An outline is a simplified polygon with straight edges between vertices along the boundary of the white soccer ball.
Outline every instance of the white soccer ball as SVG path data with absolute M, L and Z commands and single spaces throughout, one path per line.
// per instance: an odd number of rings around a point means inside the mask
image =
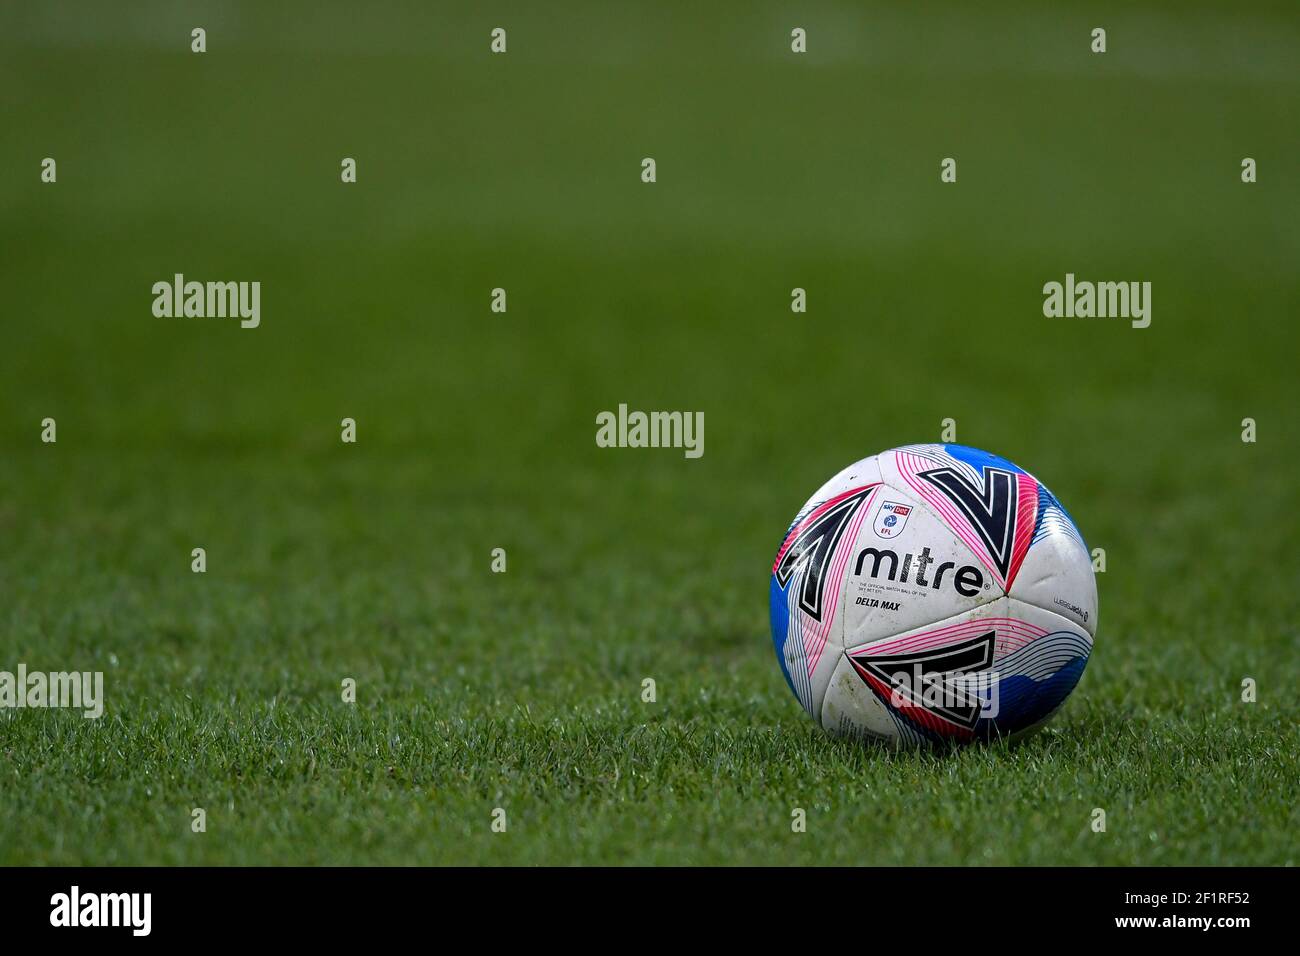
M 818 490 L 796 516 L 775 558 L 770 585 L 771 626 L 777 657 L 789 686 L 808 713 L 828 731 L 904 746 L 1017 736 L 1038 728 L 1060 707 L 1080 678 L 1091 651 L 1097 618 L 1096 584 L 1090 554 L 1072 519 L 1042 483 L 1009 461 L 977 449 L 950 443 L 895 448 L 849 466 Z

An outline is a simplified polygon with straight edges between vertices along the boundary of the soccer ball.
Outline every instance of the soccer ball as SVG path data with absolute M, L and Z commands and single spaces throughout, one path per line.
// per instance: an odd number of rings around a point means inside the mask
M 895 448 L 849 466 L 819 489 L 797 515 L 777 552 L 770 583 L 771 627 L 778 661 L 789 686 L 808 713 L 828 731 L 904 746 L 1018 736 L 1036 730 L 1061 706 L 1080 678 L 1092 648 L 1097 612 L 1096 585 L 1089 551 L 1071 517 L 1042 483 L 1009 461 L 978 449 L 952 444 L 926 444 Z

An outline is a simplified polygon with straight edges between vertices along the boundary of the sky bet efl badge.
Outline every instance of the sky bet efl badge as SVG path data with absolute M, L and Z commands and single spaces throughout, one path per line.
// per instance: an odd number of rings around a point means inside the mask
M 913 506 L 889 501 L 884 501 L 877 510 L 874 525 L 875 534 L 883 538 L 893 538 L 902 532 Z

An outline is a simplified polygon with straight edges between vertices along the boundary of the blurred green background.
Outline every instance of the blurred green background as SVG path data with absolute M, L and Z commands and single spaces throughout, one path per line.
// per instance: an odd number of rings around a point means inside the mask
M 0 10 L 0 669 L 105 670 L 108 713 L 100 722 L 59 711 L 0 711 L 0 863 L 1295 863 L 1298 704 L 1295 322 L 1300 314 L 1300 17 L 1290 4 L 422 3 L 5 4 Z M 822 736 L 785 688 L 767 637 L 767 570 L 785 526 L 811 492 L 846 463 L 898 444 L 938 440 L 941 419 L 956 419 L 958 440 L 1003 454 L 1045 480 L 1107 559 L 1096 651 L 1079 689 L 1050 730 L 1020 747 L 895 756 Z M 595 414 L 619 406 L 705 412 L 705 454 L 596 448 Z M 1065 276 L 1152 282 L 1153 324 L 1043 318 L 1041 288 Z M 260 280 L 262 325 L 152 316 L 152 284 L 180 272 L 192 280 Z M 490 29 L 508 30 L 508 54 L 489 53 Z M 790 53 L 791 28 L 808 30 L 808 54 Z M 341 418 L 357 419 L 358 444 L 339 442 Z M 1259 681 L 1259 703 L 1239 702 L 1244 676 Z M 794 806 L 809 811 L 809 833 L 789 832 Z M 357 158 L 358 183 L 340 183 L 341 158 Z M 1108 809 L 1107 834 L 1087 829 L 1093 807 Z M 790 312 L 791 288 L 808 290 L 808 314 Z M 958 183 L 939 182 L 941 158 L 957 159 Z M 507 289 L 508 313 L 489 312 L 491 288 Z M 208 810 L 208 833 L 190 833 L 191 808 Z M 359 681 L 356 706 L 339 701 L 342 678 Z M 1108 29 L 1108 53 L 1089 52 L 1094 26 Z M 208 573 L 190 573 L 192 547 L 207 549 Z M 40 183 L 42 158 L 58 160 L 58 183 Z M 495 806 L 508 810 L 509 832 L 488 831 Z M 190 53 L 191 28 L 207 29 L 207 53 Z M 40 443 L 44 417 L 58 420 L 58 444 Z M 1239 181 L 1245 156 L 1258 160 L 1258 184 Z M 643 678 L 657 679 L 659 703 L 640 702 Z M 507 549 L 508 573 L 489 572 L 494 547 Z M 657 159 L 658 183 L 640 183 L 645 156 Z M 1258 420 L 1258 443 L 1240 441 L 1244 417 Z

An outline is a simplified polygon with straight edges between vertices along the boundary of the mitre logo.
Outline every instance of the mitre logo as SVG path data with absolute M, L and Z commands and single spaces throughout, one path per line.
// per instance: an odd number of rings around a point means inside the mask
M 939 590 L 947 573 L 956 569 L 956 564 L 952 561 L 939 562 L 931 554 L 929 547 L 923 547 L 919 555 L 907 553 L 902 556 L 900 574 L 900 559 L 898 553 L 892 549 L 871 547 L 861 550 L 857 556 L 854 573 L 861 577 L 867 569 L 867 560 L 871 561 L 869 572 L 870 577 L 879 578 L 883 572 L 888 580 L 908 583 L 914 569 L 914 583 L 920 586 Z M 985 586 L 983 575 L 978 568 L 972 565 L 965 565 L 953 571 L 951 586 L 960 594 L 966 597 L 975 597 Z M 932 579 L 927 579 L 927 566 L 938 563 Z

